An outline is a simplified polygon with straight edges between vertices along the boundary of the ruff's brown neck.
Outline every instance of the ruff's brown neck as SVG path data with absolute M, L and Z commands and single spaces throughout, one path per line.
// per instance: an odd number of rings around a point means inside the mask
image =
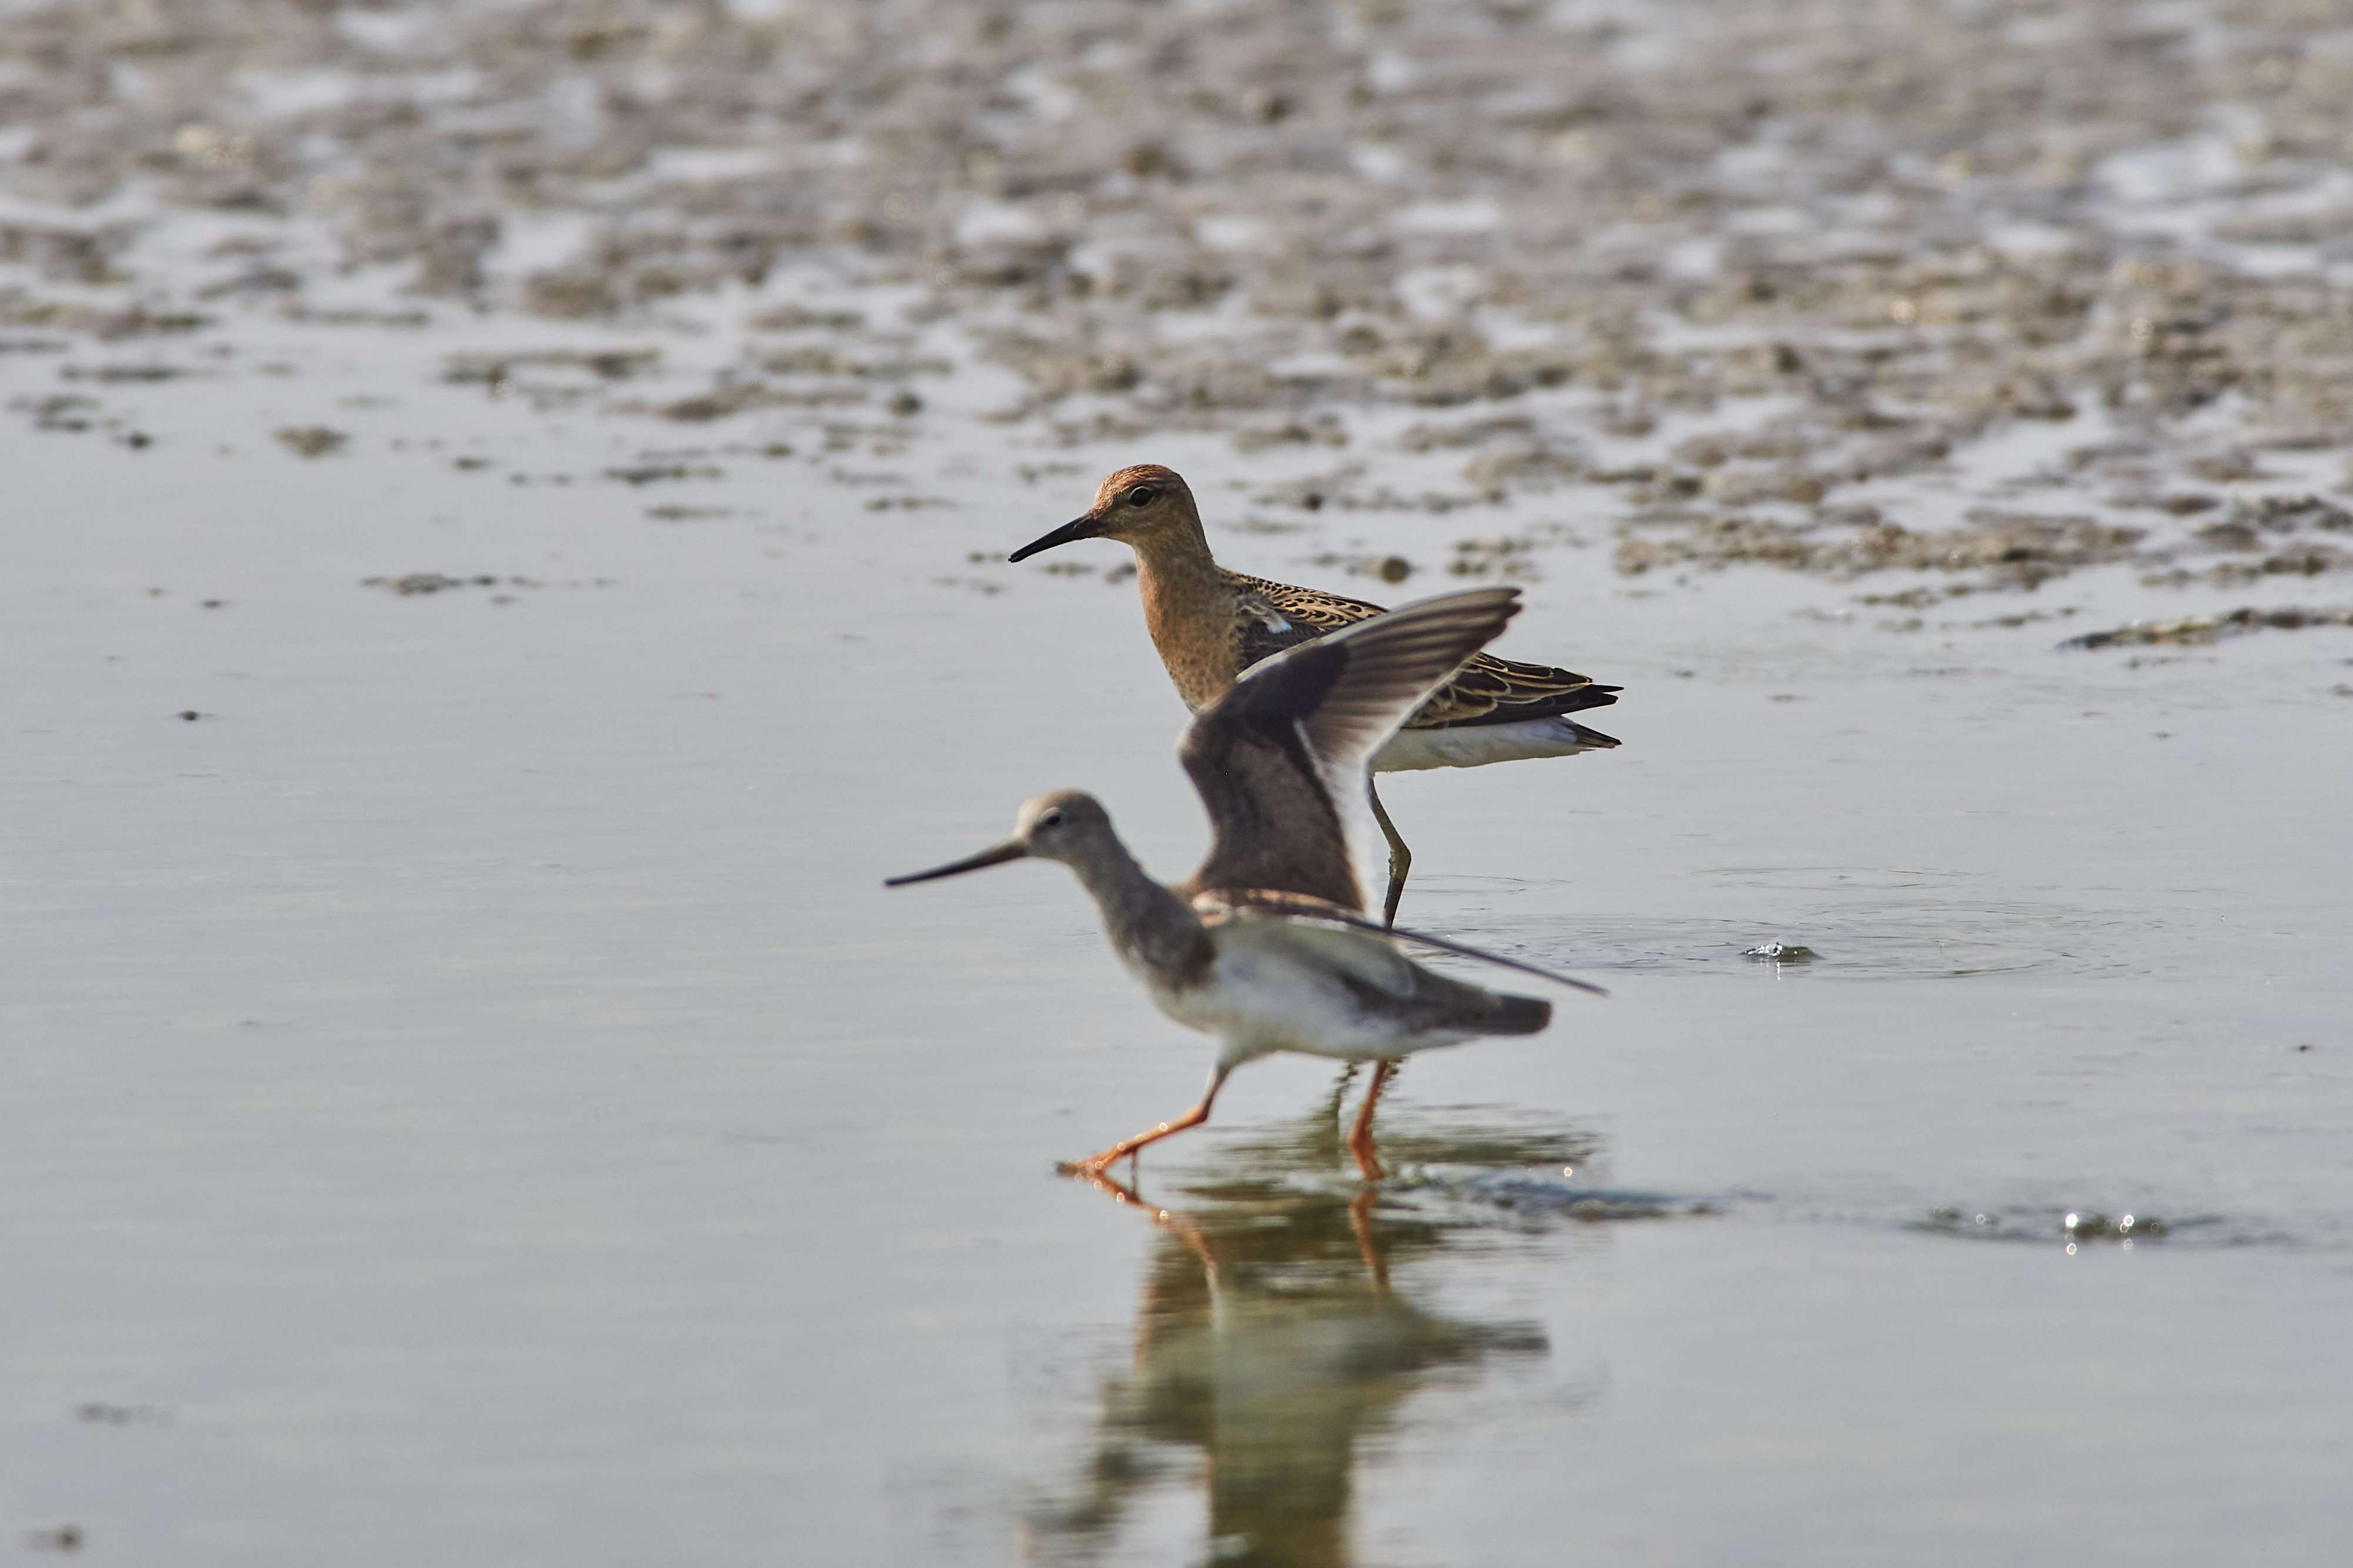
M 1238 676 L 1233 591 L 1224 583 L 1197 521 L 1183 530 L 1169 530 L 1134 542 L 1138 584 L 1148 631 L 1184 702 L 1196 712 L 1228 689 Z

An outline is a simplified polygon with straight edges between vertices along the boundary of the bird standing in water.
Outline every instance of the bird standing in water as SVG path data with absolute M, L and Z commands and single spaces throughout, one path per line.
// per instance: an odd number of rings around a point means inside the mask
M 1599 993 L 1599 987 L 1419 933 L 1388 931 L 1364 917 L 1341 808 L 1399 725 L 1518 611 L 1516 589 L 1487 588 L 1421 601 L 1261 662 L 1197 715 L 1181 740 L 1178 755 L 1209 813 L 1213 837 L 1209 853 L 1193 878 L 1171 887 L 1148 876 L 1120 840 L 1093 796 L 1070 790 L 1036 796 L 1019 809 L 1015 837 L 995 847 L 931 870 L 890 879 L 891 886 L 942 878 L 1026 858 L 1053 858 L 1071 868 L 1096 902 L 1113 949 L 1168 1017 L 1217 1037 L 1220 1046 L 1202 1100 L 1189 1111 L 1062 1168 L 1089 1177 L 1155 1141 L 1206 1121 L 1224 1080 L 1240 1064 L 1282 1050 L 1378 1064 L 1348 1144 L 1368 1180 L 1381 1175 L 1371 1131 L 1374 1109 L 1389 1069 L 1407 1054 L 1483 1036 L 1534 1034 L 1547 1026 L 1552 1007 L 1542 999 L 1489 992 L 1418 965 L 1395 949 L 1400 937 Z
M 1132 546 L 1148 631 L 1182 700 L 1197 714 L 1231 688 L 1241 674 L 1265 658 L 1384 613 L 1381 606 L 1316 590 L 1246 576 L 1218 566 L 1210 552 L 1193 496 L 1182 478 L 1165 466 L 1147 464 L 1120 469 L 1103 481 L 1089 511 L 1013 552 L 1012 563 L 1081 539 L 1111 538 Z M 1479 653 L 1430 695 L 1370 761 L 1373 773 L 1463 766 L 1616 748 L 1618 740 L 1572 721 L 1567 715 L 1615 703 L 1619 689 L 1564 669 L 1501 658 Z M 1412 857 L 1369 782 L 1369 805 L 1390 850 L 1383 922 L 1393 925 Z

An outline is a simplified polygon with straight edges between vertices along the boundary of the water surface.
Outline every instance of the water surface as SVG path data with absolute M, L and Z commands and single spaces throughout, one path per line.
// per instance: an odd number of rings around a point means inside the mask
M 593 35 L 348 11 L 252 38 L 235 113 L 135 16 L 16 8 L 71 58 L 130 50 L 138 69 L 7 76 L 28 102 L 83 81 L 93 102 L 1 145 L 0 399 L 8 491 L 0 987 L 0 1541 L 107 1562 L 1430 1563 L 2336 1563 L 2353 1449 L 2353 1056 L 2344 948 L 2353 640 L 2340 626 L 2066 652 L 2062 638 L 2136 620 L 2341 602 L 2342 434 L 2282 431 L 2328 403 L 2327 340 L 2264 346 L 2346 264 L 2306 209 L 2339 188 L 2298 117 L 2325 99 L 2326 50 L 2278 80 L 2279 22 L 2135 11 L 2166 49 L 2093 50 L 2097 18 L 1985 14 L 1940 43 L 1985 79 L 2059 49 L 2052 135 L 2097 121 L 2086 195 L 2058 163 L 1848 167 L 1855 130 L 1813 101 L 1840 12 L 1810 13 L 1780 107 L 1694 109 L 1715 33 L 1557 10 L 1628 98 L 1513 98 L 1505 7 L 1395 48 L 1346 22 L 1371 108 L 1477 100 L 1515 127 L 1492 147 L 1620 218 L 1535 245 L 1540 213 L 1439 157 L 1446 118 L 1403 114 L 1341 160 L 1342 91 L 1249 108 L 1229 147 L 1291 122 L 1336 209 L 1396 232 L 1317 263 L 1338 304 L 1294 289 L 1298 211 L 1209 212 L 1166 165 L 1062 124 L 1126 45 L 974 85 L 1008 170 L 1103 154 L 1101 182 L 923 196 L 931 142 L 747 131 L 718 13 Z M 880 880 L 987 845 L 1041 789 L 1094 790 L 1154 870 L 1187 872 L 1205 827 L 1171 750 L 1182 721 L 1112 544 L 1000 559 L 1082 507 L 1102 471 L 1149 458 L 1188 473 L 1230 565 L 1394 600 L 1509 577 L 1528 597 L 1501 648 L 1625 686 L 1608 755 L 1393 779 L 1383 793 L 1417 853 L 1409 921 L 1600 980 L 1543 1035 L 1416 1058 L 1382 1110 L 1391 1180 L 1366 1187 L 1338 1141 L 1357 1089 L 1321 1063 L 1275 1059 L 1236 1076 L 1213 1122 L 1095 1187 L 1052 1168 L 1192 1103 L 1208 1058 L 1120 973 L 1069 876 L 1042 864 L 892 892 Z M 476 189 L 475 138 L 552 159 L 486 236 L 434 204 Z M 2230 115 L 2168 93 L 2239 59 L 2283 129 L 2214 156 Z M 801 16 L 879 106 L 937 62 Z M 2196 333 L 2281 369 L 2271 404 L 2217 382 Z M 1022 235 L 1102 216 L 1097 247 L 1027 274 Z M 1578 285 L 1506 300 L 1514 245 Z M 1707 167 L 1680 207 L 1642 205 L 1670 172 Z M 696 272 L 734 236 L 763 266 Z M 1145 319 L 1169 369 L 1123 362 Z M 607 242 L 671 223 L 679 254 Z

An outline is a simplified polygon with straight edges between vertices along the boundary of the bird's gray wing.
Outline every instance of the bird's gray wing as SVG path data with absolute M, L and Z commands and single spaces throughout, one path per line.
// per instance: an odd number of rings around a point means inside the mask
M 1212 827 L 1212 848 L 1188 886 L 1196 889 L 1266 889 L 1324 899 L 1355 910 L 1364 908 L 1350 857 L 1343 805 L 1365 790 L 1370 759 L 1425 700 L 1518 612 L 1517 589 L 1493 586 L 1421 600 L 1284 651 L 1250 668 L 1225 694 L 1197 715 L 1179 743 L 1179 757 L 1207 806 Z
M 1247 915 L 1287 919 L 1304 925 L 1320 923 L 1354 930 L 1393 942 L 1411 942 L 1536 977 L 1598 996 L 1608 996 L 1606 988 L 1525 961 L 1426 932 L 1381 925 L 1359 913 L 1323 900 L 1266 889 L 1236 889 L 1202 892 L 1192 900 L 1195 911 L 1207 924 Z

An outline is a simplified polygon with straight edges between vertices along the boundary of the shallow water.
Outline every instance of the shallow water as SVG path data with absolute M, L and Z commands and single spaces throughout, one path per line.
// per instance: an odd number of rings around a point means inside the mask
M 248 35 L 230 9 L 1 7 L 0 260 L 0 453 L 9 480 L 0 986 L 0 1542 L 111 1561 L 1013 1563 L 2337 1563 L 2353 1448 L 2353 986 L 2345 978 L 2353 635 L 2337 626 L 2084 651 L 2063 638 L 2244 605 L 2341 605 L 2344 464 L 2325 289 L 2344 272 L 2331 43 L 2275 6 L 2136 8 L 2156 47 L 2108 48 L 2094 16 L 1915 8 L 1980 97 L 1841 88 L 1900 16 L 1817 5 L 1770 59 L 1677 7 L 1510 8 L 1366 7 L 1333 24 L 1154 14 L 1166 92 L 1097 138 L 1136 22 L 1073 6 L 904 48 L 819 8 L 653 10 L 321 11 Z M 1052 1168 L 1191 1103 L 1208 1054 L 1135 992 L 1068 876 L 1041 864 L 891 892 L 880 881 L 997 840 L 1028 795 L 1085 786 L 1162 875 L 1191 868 L 1204 825 L 1171 751 L 1182 719 L 1108 543 L 1002 562 L 1139 459 L 1187 472 L 1229 564 L 1394 601 L 1508 576 L 1528 595 L 1501 648 L 1624 685 L 1611 753 L 1386 783 L 1418 858 L 1406 921 L 1601 981 L 1543 1034 L 1416 1058 L 1382 1106 L 1388 1180 L 1366 1187 L 1339 1142 L 1360 1084 L 1289 1058 L 1239 1073 L 1212 1123 L 1092 1186 Z M 1878 530 L 1949 540 L 1952 558 L 1743 555 L 1743 522 L 1819 546 Z M 2027 69 L 2053 91 L 2047 122 L 1925 173 Z M 2143 531 L 2127 552 L 2031 539 L 2009 558 L 1986 508 Z M 1493 169 L 1448 161 L 1463 102 L 1494 114 Z M 1391 226 L 1377 247 L 1327 254 L 1302 211 Z M 1364 65 L 1364 95 L 1294 79 L 1307 47 Z M 1265 79 L 1223 109 L 1185 82 L 1240 59 Z M 1013 263 L 1037 233 L 1084 241 L 1034 276 Z M 834 72 L 862 110 L 773 89 Z M 27 62 L 122 55 L 110 81 Z M 1121 368 L 1141 329 L 1176 369 Z M 2263 101 L 2263 126 L 2181 93 Z M 730 234 L 772 247 L 743 282 Z
M 1187 1103 L 1207 1055 L 1132 991 L 1066 876 L 1042 866 L 891 893 L 879 879 L 994 840 L 1023 795 L 1062 784 L 1097 789 L 1151 865 L 1181 871 L 1201 826 L 1169 751 L 1179 720 L 1124 585 L 993 563 L 1074 509 L 1118 450 L 1082 448 L 1037 482 L 955 414 L 993 390 L 978 370 L 941 383 L 919 441 L 888 457 L 761 454 L 786 427 L 671 445 L 690 477 L 631 483 L 646 427 L 438 379 L 456 326 L 283 344 L 292 375 L 247 368 L 136 388 L 142 451 L 58 433 L 14 438 L 18 565 L 4 587 L 24 678 L 9 685 L 5 1216 L 7 1509 L 27 1531 L 72 1525 L 115 1559 L 633 1560 L 733 1550 L 811 1562 L 1559 1560 L 2025 1559 L 2329 1561 L 2341 1540 L 2353 1280 L 2353 1089 L 2340 938 L 2349 708 L 2313 677 L 2353 647 L 2325 629 L 2132 663 L 2054 648 L 2054 622 L 1891 637 L 1861 621 L 1795 618 L 1819 587 L 1733 574 L 1657 595 L 1561 545 L 1504 646 L 1624 683 L 1612 755 L 1392 781 L 1390 805 L 1420 856 L 1410 919 L 1605 981 L 1609 1001 L 1565 996 L 1550 1033 L 1415 1059 L 1384 1113 L 1395 1179 L 1367 1194 L 1347 1173 L 1324 1067 L 1278 1060 L 1238 1077 L 1211 1126 L 1143 1163 L 1140 1205 L 1052 1174 L 1051 1165 Z M 2138 614 L 2144 590 L 2093 577 L 2052 595 L 2089 619 Z M 1231 540 L 1237 561 L 1306 575 L 1314 531 Z M 322 409 L 352 440 L 307 460 L 264 434 Z M 405 596 L 363 581 L 419 572 L 502 579 Z M 1198 437 L 1155 454 L 1212 474 L 1225 458 Z M 1346 521 L 1378 549 L 1427 521 Z M 1742 957 L 1768 938 L 1813 949 L 1802 964 Z

